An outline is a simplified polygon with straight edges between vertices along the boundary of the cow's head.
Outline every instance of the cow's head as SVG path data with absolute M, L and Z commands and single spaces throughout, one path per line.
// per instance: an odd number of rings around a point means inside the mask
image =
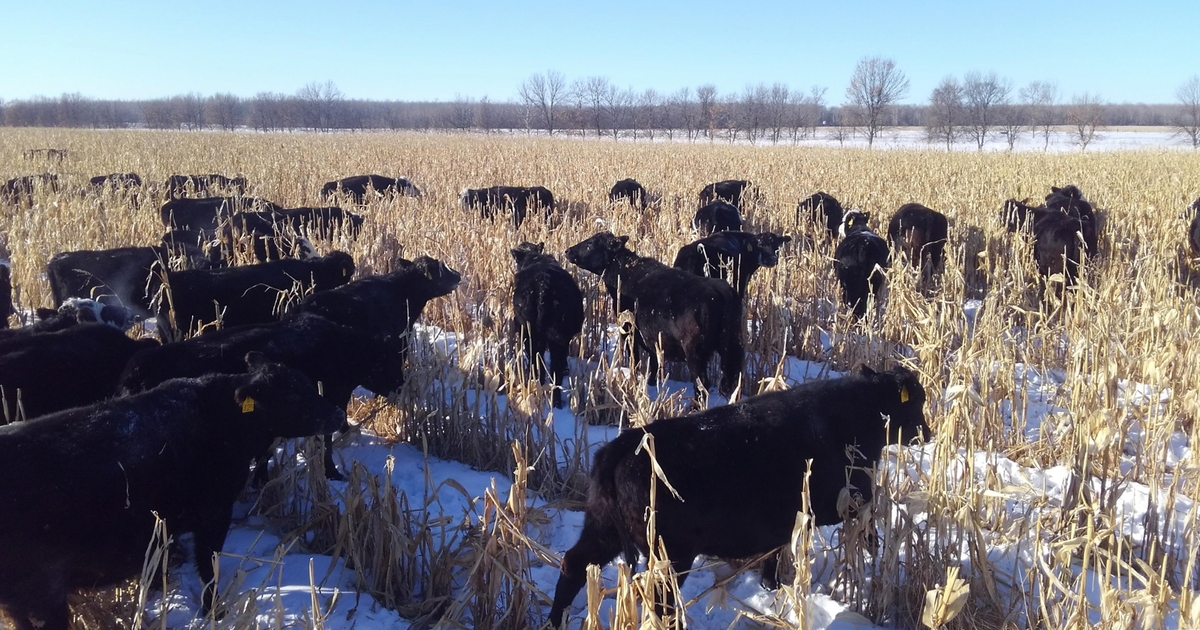
M 915 372 L 902 366 L 898 366 L 886 372 L 876 372 L 864 364 L 860 369 L 862 376 L 874 382 L 882 384 L 884 393 L 881 397 L 880 403 L 888 417 L 890 429 L 886 440 L 890 443 L 906 443 L 918 438 L 925 441 L 931 438 L 931 432 L 924 416 L 924 405 L 926 401 L 926 393 Z
M 249 370 L 247 379 L 235 390 L 233 402 L 237 404 L 243 414 L 260 431 L 273 437 L 293 438 L 329 433 L 341 429 L 345 421 L 345 412 L 331 401 L 320 395 L 314 384 L 299 371 L 281 364 L 269 362 L 261 352 L 250 352 L 244 357 Z
M 756 235 L 747 243 L 747 246 L 756 246 L 756 253 L 759 265 L 763 267 L 775 267 L 778 263 L 778 252 L 781 247 L 792 240 L 790 236 L 783 236 L 770 232 L 764 232 Z
M 457 287 L 461 280 L 461 275 L 438 260 L 427 256 L 421 256 L 413 261 L 412 267 L 420 270 L 433 289 L 432 297 L 437 297 L 448 295 Z
M 544 254 L 544 244 L 540 242 L 535 244 L 528 242 L 523 242 L 510 251 L 518 267 L 522 267 L 529 261 L 535 257 Z
M 839 230 L 840 236 L 844 238 L 846 236 L 865 229 L 869 229 L 869 213 L 858 209 L 852 209 L 844 214 L 843 220 Z
M 581 268 L 597 274 L 603 273 L 622 251 L 627 251 L 625 246 L 629 237 L 625 236 L 618 237 L 606 231 L 597 234 L 571 247 L 566 250 L 566 257 L 569 262 Z

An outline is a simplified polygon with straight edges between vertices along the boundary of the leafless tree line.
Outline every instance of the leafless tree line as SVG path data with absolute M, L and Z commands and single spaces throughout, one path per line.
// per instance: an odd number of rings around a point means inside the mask
M 925 105 L 898 105 L 908 94 L 909 80 L 890 58 L 870 57 L 859 61 L 841 105 L 828 104 L 824 86 L 798 89 L 782 83 L 746 85 L 742 90 L 722 94 L 710 83 L 669 93 L 623 88 L 601 75 L 569 80 L 557 71 L 534 74 L 519 86 L 515 102 L 458 96 L 451 102 L 372 101 L 348 99 L 332 81 L 310 83 L 292 94 L 262 92 L 249 99 L 225 93 L 206 96 L 194 93 L 143 101 L 100 100 L 73 93 L 0 103 L 0 122 L 8 126 L 119 128 L 141 126 L 160 129 L 252 129 L 261 131 L 401 129 L 518 130 L 617 138 L 768 143 L 795 142 L 821 135 L 842 142 L 859 135 L 871 145 L 888 126 L 924 127 L 928 141 L 950 150 L 959 142 L 981 149 L 991 139 L 1002 138 L 1011 148 L 1024 137 L 1048 147 L 1052 134 L 1068 133 L 1083 149 L 1107 126 L 1169 126 L 1194 147 L 1200 148 L 1200 76 L 1193 76 L 1176 91 L 1176 104 L 1106 104 L 1093 93 L 1076 94 L 1064 101 L 1053 81 L 1034 81 L 1021 88 L 995 73 L 969 72 L 960 79 L 949 75 L 934 89 Z

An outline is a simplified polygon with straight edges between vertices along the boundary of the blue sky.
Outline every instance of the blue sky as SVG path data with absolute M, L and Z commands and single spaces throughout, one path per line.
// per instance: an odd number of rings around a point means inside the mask
M 828 87 L 827 102 L 840 103 L 855 63 L 864 56 L 890 56 L 912 81 L 907 102 L 924 103 L 933 88 L 945 75 L 995 71 L 1019 87 L 1033 80 L 1056 80 L 1064 100 L 1085 90 L 1112 102 L 1173 102 L 1175 89 L 1200 69 L 1200 50 L 1194 31 L 1200 20 L 1200 2 L 1030 1 L 928 2 L 829 0 L 817 3 L 756 0 L 733 2 L 566 1 L 480 2 L 476 1 L 394 2 L 375 0 L 261 2 L 219 0 L 185 3 L 132 0 L 85 1 L 11 0 L 3 12 L 6 29 L 0 40 L 0 98 L 7 100 L 73 92 L 99 98 L 148 98 L 189 92 L 251 95 L 263 91 L 293 93 L 308 82 L 333 80 L 348 98 L 452 101 L 458 94 L 502 100 L 515 98 L 517 86 L 532 73 L 555 68 L 571 79 L 603 75 L 619 86 L 668 92 L 713 82 L 721 93 L 740 92 L 747 84 L 783 82 L 794 88 Z

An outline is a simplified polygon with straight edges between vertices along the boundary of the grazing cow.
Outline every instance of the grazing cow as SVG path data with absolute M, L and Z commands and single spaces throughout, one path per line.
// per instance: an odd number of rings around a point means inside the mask
M 723 269 L 730 269 L 730 277 L 735 279 L 732 284 L 740 297 L 744 299 L 749 280 L 760 267 L 775 267 L 778 262 L 778 249 L 791 240 L 791 236 L 782 236 L 769 232 L 755 234 L 725 231 L 698 240 L 680 249 L 672 266 L 700 276 L 719 278 L 725 277 Z
M 1002 218 L 1008 232 L 1015 233 L 1025 228 L 1032 232 L 1032 227 L 1040 215 L 1045 214 L 1047 210 L 1043 207 L 1030 205 L 1031 200 L 1027 198 L 1021 201 L 1010 199 L 1006 200 L 1002 207 Z
M 1191 256 L 1200 256 L 1200 198 L 1196 198 L 1189 207 L 1193 214 L 1193 217 L 1188 230 L 1188 239 Z
M 566 252 L 567 260 L 583 269 L 600 275 L 617 311 L 631 310 L 634 314 L 635 333 L 633 349 L 635 362 L 641 349 L 649 352 L 649 376 L 652 383 L 658 371 L 657 345 L 661 344 L 664 355 L 668 360 L 683 360 L 687 362 L 693 383 L 698 380 L 706 390 L 710 385 L 706 370 L 713 353 L 720 353 L 722 377 L 719 390 L 722 395 L 730 395 L 738 384 L 744 364 L 741 331 L 743 327 L 741 301 L 730 285 L 718 279 L 700 277 L 665 265 L 653 259 L 639 256 L 626 247 L 628 236 L 617 237 L 609 232 L 601 232 L 569 248 Z
M 8 180 L 0 191 L 0 196 L 12 204 L 32 204 L 35 191 L 39 189 L 46 189 L 53 191 L 59 191 L 58 176 L 52 173 L 44 173 L 40 174 L 19 177 Z
M 260 264 L 208 270 L 189 270 L 167 273 L 167 297 L 158 304 L 158 328 L 166 341 L 196 330 L 202 330 L 220 319 L 222 327 L 269 322 L 277 319 L 288 293 L 298 291 L 300 296 L 336 288 L 349 282 L 355 270 L 353 258 L 345 252 L 335 251 L 323 257 L 307 260 L 285 259 Z
M 146 317 L 151 315 L 151 302 L 160 285 L 160 277 L 154 270 L 170 259 L 172 251 L 164 246 L 142 246 L 91 251 L 87 250 L 61 253 L 51 258 L 45 267 L 56 308 L 72 297 L 99 299 L 108 304 L 119 304 L 133 309 L 136 315 Z M 214 265 L 208 255 L 195 247 L 183 246 L 186 266 L 194 268 L 209 268 Z
M 301 236 L 305 229 L 317 238 L 332 238 L 337 230 L 343 231 L 352 238 L 358 235 L 364 220 L 362 216 L 336 207 L 319 208 L 296 208 L 273 212 L 246 212 L 233 215 L 231 222 L 234 239 L 244 237 L 253 239 L 253 255 L 261 262 L 292 256 L 299 258 L 311 257 L 311 243 Z
M 115 394 L 119 376 L 129 358 L 139 350 L 158 345 L 153 339 L 135 340 L 113 326 L 95 323 L 80 323 L 55 332 L 9 335 L 0 339 L 0 389 L 3 393 L 3 410 L 5 422 L 17 419 L 18 399 L 26 418 L 34 418 L 56 411 L 97 402 Z
M 824 192 L 817 192 L 797 204 L 796 217 L 797 225 L 807 220 L 815 224 L 820 224 L 825 226 L 827 236 L 829 240 L 833 240 L 838 234 L 843 219 L 844 211 L 839 201 L 832 196 Z
M 868 296 L 878 296 L 884 280 L 884 272 L 889 266 L 889 249 L 887 243 L 869 228 L 869 214 L 858 210 L 851 210 L 845 214 L 841 231 L 842 238 L 834 252 L 834 265 L 836 275 L 842 288 L 842 302 L 852 308 L 856 317 L 861 318 L 866 314 Z
M 519 228 L 526 218 L 529 209 L 540 206 L 547 219 L 553 214 L 555 203 L 553 194 L 544 187 L 495 186 L 484 189 L 464 189 L 459 196 L 460 206 L 465 210 L 478 209 L 484 219 L 494 219 L 497 210 L 510 209 L 515 227 Z
M 115 190 L 127 190 L 133 188 L 140 188 L 143 183 L 141 178 L 135 173 L 115 173 L 111 174 L 95 176 L 90 179 L 89 183 L 92 188 L 101 190 L 108 188 Z
M 8 329 L 9 325 L 9 316 L 15 314 L 12 297 L 11 271 L 9 266 L 5 264 L 0 264 L 0 329 Z
M 164 227 L 171 229 L 199 231 L 204 234 L 206 239 L 212 240 L 218 237 L 222 223 L 230 219 L 235 212 L 244 211 L 256 211 L 277 212 L 284 209 L 268 201 L 247 197 L 207 197 L 198 199 L 184 198 L 170 200 L 160 208 L 160 216 Z
M 244 195 L 248 180 L 240 176 L 231 178 L 218 174 L 209 174 L 205 175 L 171 175 L 164 184 L 166 196 L 170 199 L 177 199 L 186 197 L 190 186 L 192 193 L 207 195 L 211 189 L 218 188 L 233 192 L 239 196 Z
M 381 195 L 401 195 L 415 197 L 421 197 L 419 189 L 406 178 L 394 178 L 373 174 L 349 177 L 339 180 L 328 182 L 322 187 L 321 198 L 330 198 L 340 191 L 356 204 L 363 204 L 368 190 L 372 190 Z
M 516 272 L 513 292 L 514 332 L 518 334 L 532 367 L 540 382 L 544 382 L 545 367 L 541 359 L 543 352 L 550 351 L 550 375 L 553 386 L 552 401 L 554 408 L 564 407 L 560 385 L 563 378 L 568 375 L 569 344 L 572 339 L 581 332 L 584 320 L 583 296 L 574 278 L 562 268 L 553 256 L 544 253 L 544 245 L 525 242 L 511 251 L 518 268 Z
M 648 194 L 644 187 L 634 179 L 628 178 L 617 181 L 612 188 L 609 195 L 610 201 L 614 203 L 623 202 L 627 203 L 640 210 L 645 210 L 648 202 Z
M 46 416 L 37 421 L 0 426 L 0 503 L 7 508 L 0 529 L 0 605 L 20 630 L 67 630 L 69 622 L 67 597 L 74 589 L 107 587 L 140 575 L 158 516 L 173 536 L 193 533 L 195 566 L 203 584 L 202 604 L 206 613 L 212 609 L 215 594 L 213 556 L 222 549 L 230 526 L 233 505 L 244 488 L 249 461 L 279 437 L 303 437 L 336 429 L 345 419 L 344 412 L 320 396 L 311 382 L 297 371 L 250 355 L 251 373 L 242 375 L 215 375 L 170 381 L 150 391 Z
M 403 374 L 398 340 L 391 338 L 382 341 L 375 335 L 335 323 L 317 315 L 303 313 L 272 323 L 230 327 L 137 353 L 129 361 L 119 381 L 118 391 L 124 395 L 148 390 L 169 379 L 201 376 L 210 373 L 237 374 L 246 372 L 246 364 L 239 358 L 250 352 L 261 352 L 267 360 L 284 364 L 300 371 L 312 382 L 321 384 L 325 398 L 345 410 L 355 388 L 360 385 L 380 394 L 387 394 L 403 385 Z M 330 479 L 344 479 L 334 463 L 330 436 L 326 435 L 325 474 Z M 267 469 L 264 456 L 256 469 L 256 479 L 265 481 Z
M 725 180 L 707 185 L 699 193 L 699 205 L 704 206 L 719 200 L 727 202 L 738 208 L 742 207 L 744 202 L 752 202 L 757 196 L 757 188 L 748 180 Z
M 692 221 L 692 227 L 704 236 L 723 231 L 740 231 L 743 221 L 739 211 L 735 205 L 722 201 L 715 201 L 700 208 L 695 214 Z
M 926 392 L 914 373 L 904 368 L 878 373 L 864 366 L 859 375 L 806 383 L 788 390 L 763 394 L 684 417 L 658 420 L 641 428 L 627 430 L 597 451 L 591 472 L 584 524 L 578 543 L 565 553 L 550 615 L 551 626 L 560 627 L 564 613 L 586 581 L 587 565 L 605 565 L 621 553 L 633 564 L 639 553 L 648 554 L 646 515 L 650 505 L 656 505 L 656 534 L 661 537 L 682 586 L 697 554 L 739 559 L 760 555 L 788 543 L 801 508 L 805 474 L 810 474 L 810 504 L 816 525 L 840 523 L 839 495 L 850 488 L 869 502 L 873 486 L 869 471 L 878 462 L 884 443 L 904 442 L 930 434 L 923 413 Z M 643 442 L 653 436 L 654 470 Z M 661 476 L 652 499 L 649 486 L 656 473 Z
M 887 231 L 888 239 L 892 246 L 904 252 L 910 264 L 928 270 L 930 274 L 942 271 L 943 256 L 948 234 L 948 222 L 946 216 L 919 203 L 909 203 L 901 206 L 890 218 Z

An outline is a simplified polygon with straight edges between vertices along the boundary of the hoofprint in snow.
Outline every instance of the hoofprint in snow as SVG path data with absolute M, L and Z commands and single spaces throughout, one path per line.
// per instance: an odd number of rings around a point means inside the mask
M 303 553 L 268 531 L 261 518 L 247 514 L 233 526 L 220 559 L 220 587 L 252 593 L 258 604 L 257 620 L 265 627 L 312 627 L 317 616 L 326 629 L 407 628 L 411 623 L 355 588 L 354 571 L 330 556 Z M 392 486 L 413 504 L 440 512 L 427 516 L 478 522 L 485 490 L 495 487 L 501 500 L 506 499 L 512 482 L 502 474 L 476 471 L 462 464 L 426 455 L 416 446 L 361 434 L 334 454 L 344 470 L 354 461 L 380 477 L 390 469 Z M 690 628 L 763 627 L 743 616 L 743 612 L 767 613 L 785 620 L 791 617 L 788 601 L 761 587 L 756 570 L 737 573 L 723 562 L 699 557 L 683 589 Z M 1071 472 L 1062 466 L 1043 470 L 1021 466 L 992 452 L 957 453 L 958 460 L 945 467 L 947 474 L 962 474 L 966 470 L 999 477 L 1010 497 L 1005 507 L 1012 519 L 1028 518 L 1036 505 L 1062 505 L 1071 484 Z M 876 628 L 868 619 L 847 609 L 832 597 L 833 558 L 828 541 L 835 540 L 841 526 L 821 527 L 814 537 L 813 589 L 808 599 L 813 629 Z M 190 561 L 172 572 L 174 586 L 164 595 L 151 596 L 145 609 L 152 620 L 165 609 L 170 627 L 204 627 L 208 624 L 199 612 L 201 585 Z M 579 539 L 584 513 L 551 507 L 532 495 L 528 506 L 543 509 L 549 519 L 525 532 L 559 557 Z M 1026 430 L 1036 435 L 1041 422 L 1063 411 L 1052 403 L 1063 376 L 1015 365 L 1027 390 Z M 1029 545 L 997 544 L 987 550 L 999 588 L 1023 590 L 1026 572 L 1036 561 Z M 928 478 L 934 445 L 886 448 L 881 469 L 890 477 Z M 1127 483 L 1119 496 L 1124 534 L 1136 535 L 1146 520 L 1150 489 L 1139 483 Z M 553 424 L 561 440 L 572 442 L 586 432 L 586 442 L 596 446 L 617 434 L 614 427 L 581 426 L 570 410 L 553 410 Z M 1180 545 L 1193 509 L 1190 499 L 1175 497 L 1173 505 L 1165 505 L 1165 491 L 1158 491 L 1157 521 L 1174 523 Z M 419 326 L 413 350 L 449 355 L 458 351 L 455 336 L 430 326 Z M 842 376 L 825 365 L 788 357 L 782 375 L 789 384 Z M 559 573 L 556 565 L 539 562 L 531 556 L 532 574 L 546 613 Z M 1151 404 L 1171 394 L 1170 390 L 1156 391 L 1143 385 L 1121 383 L 1121 394 L 1140 404 Z M 1186 436 L 1172 435 L 1170 459 L 1177 463 L 1191 456 Z M 581 593 L 567 613 L 570 626 L 578 625 L 587 595 Z M 615 586 L 618 560 L 601 571 L 605 588 Z M 922 519 L 919 495 L 903 507 L 916 522 Z M 330 482 L 334 501 L 341 503 L 346 482 Z M 608 597 L 599 610 L 602 621 L 611 616 L 614 602 Z M 962 549 L 963 570 L 970 568 L 971 551 Z M 683 391 L 690 386 L 670 381 L 662 387 Z M 1181 627 L 1177 615 L 1164 621 L 1167 628 Z M 241 514 L 249 513 L 250 505 L 241 505 Z

